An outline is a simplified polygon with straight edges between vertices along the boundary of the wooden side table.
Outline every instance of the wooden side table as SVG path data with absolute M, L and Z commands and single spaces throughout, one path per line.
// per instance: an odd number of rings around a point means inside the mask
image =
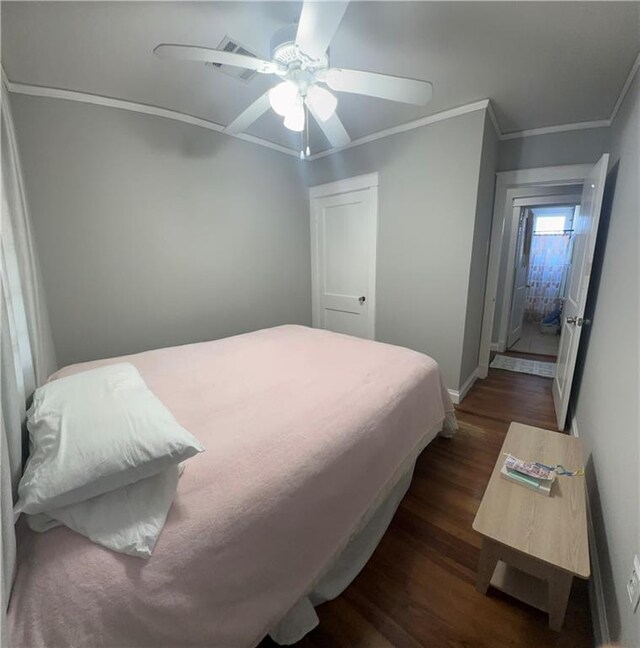
M 557 476 L 549 497 L 499 477 L 505 452 L 527 461 L 538 461 L 551 465 L 562 464 L 568 469 L 575 469 L 584 465 L 580 441 L 567 435 L 512 422 L 472 527 L 483 536 L 476 586 L 479 592 L 486 593 L 490 585 L 548 613 L 550 627 L 555 630 L 561 630 L 574 575 L 585 579 L 590 576 L 589 552 L 587 531 L 584 476 Z

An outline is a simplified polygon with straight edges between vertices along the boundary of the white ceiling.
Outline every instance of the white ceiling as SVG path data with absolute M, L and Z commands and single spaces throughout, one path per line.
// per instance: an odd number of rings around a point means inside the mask
M 426 107 L 416 107 L 355 95 L 339 94 L 338 112 L 352 139 L 483 98 L 491 98 L 503 133 L 576 122 L 608 119 L 627 75 L 640 49 L 640 5 L 636 2 L 555 2 L 351 2 L 331 46 L 332 65 L 427 79 L 434 83 L 434 98 Z M 226 125 L 271 85 L 276 78 L 257 75 L 248 85 L 201 64 L 157 59 L 151 52 L 157 44 L 167 42 L 216 47 L 226 34 L 263 57 L 269 58 L 269 39 L 276 29 L 297 19 L 301 5 L 296 2 L 2 2 L 2 64 L 10 81 L 80 91 L 168 108 Z M 288 131 L 270 110 L 247 132 L 296 149 L 301 137 Z M 314 153 L 329 146 L 316 127 L 311 131 Z

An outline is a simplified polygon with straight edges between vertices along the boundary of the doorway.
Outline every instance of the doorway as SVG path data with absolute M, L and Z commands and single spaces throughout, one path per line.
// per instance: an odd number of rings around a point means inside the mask
M 493 220 L 478 370 L 478 378 L 489 376 L 489 361 L 494 369 L 537 374 L 545 382 L 543 388 L 552 392 L 558 430 L 565 430 L 568 405 L 581 331 L 591 323 L 584 315 L 588 287 L 609 159 L 605 153 L 595 164 L 521 170 L 497 173 Z M 569 235 L 569 261 L 564 276 L 564 286 L 560 286 L 560 339 L 555 363 L 540 363 L 532 356 L 511 358 L 499 355 L 492 357 L 492 352 L 505 353 L 508 344 L 515 346 L 522 336 L 527 305 L 528 273 L 535 226 L 535 216 L 532 207 L 543 206 L 559 207 L 557 195 L 567 192 L 568 185 L 582 185 L 581 197 L 575 202 Z M 539 190 L 546 191 L 545 201 L 533 201 Z M 515 289 L 523 287 L 519 295 L 514 302 Z M 558 227 L 553 222 L 547 222 L 548 227 Z M 566 228 L 566 214 L 562 226 Z
M 518 230 L 509 323 L 506 348 L 510 351 L 543 356 L 554 361 L 558 354 L 561 326 L 562 310 L 565 298 L 566 282 L 571 262 L 573 242 L 573 222 L 578 208 L 578 204 L 537 205 L 533 202 L 514 207 L 518 212 Z

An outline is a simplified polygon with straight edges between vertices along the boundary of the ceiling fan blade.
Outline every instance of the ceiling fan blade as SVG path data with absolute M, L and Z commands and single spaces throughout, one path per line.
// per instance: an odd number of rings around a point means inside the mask
M 255 70 L 262 73 L 275 73 L 279 68 L 275 63 L 259 59 L 255 57 L 219 50 L 195 46 L 171 44 L 160 44 L 153 51 L 159 58 L 167 59 L 197 61 L 208 63 L 215 63 L 248 69 Z
M 323 1 L 311 2 L 306 0 L 303 4 L 296 37 L 296 43 L 302 52 L 312 59 L 319 59 L 323 57 L 342 19 L 348 5 L 348 1 Z
M 246 109 L 227 126 L 224 128 L 225 132 L 232 134 L 236 134 L 242 132 L 252 124 L 256 120 L 260 117 L 270 108 L 269 93 L 266 92 Z
M 424 105 L 432 99 L 433 87 L 430 82 L 383 74 L 347 69 L 333 68 L 326 72 L 325 81 L 330 88 L 337 91 L 361 94 L 404 103 L 419 105 Z
M 332 147 L 342 147 L 351 142 L 351 140 L 341 121 L 335 112 L 333 114 L 328 120 L 324 121 L 319 118 L 311 106 L 310 102 L 305 102 L 310 113 L 311 113 L 328 140 Z

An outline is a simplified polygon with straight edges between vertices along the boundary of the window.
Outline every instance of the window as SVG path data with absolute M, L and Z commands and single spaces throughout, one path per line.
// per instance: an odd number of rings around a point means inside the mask
M 543 216 L 537 216 L 535 220 L 534 233 L 538 234 L 545 233 L 554 233 L 563 232 L 566 228 L 566 216 L 562 215 L 545 215 Z

